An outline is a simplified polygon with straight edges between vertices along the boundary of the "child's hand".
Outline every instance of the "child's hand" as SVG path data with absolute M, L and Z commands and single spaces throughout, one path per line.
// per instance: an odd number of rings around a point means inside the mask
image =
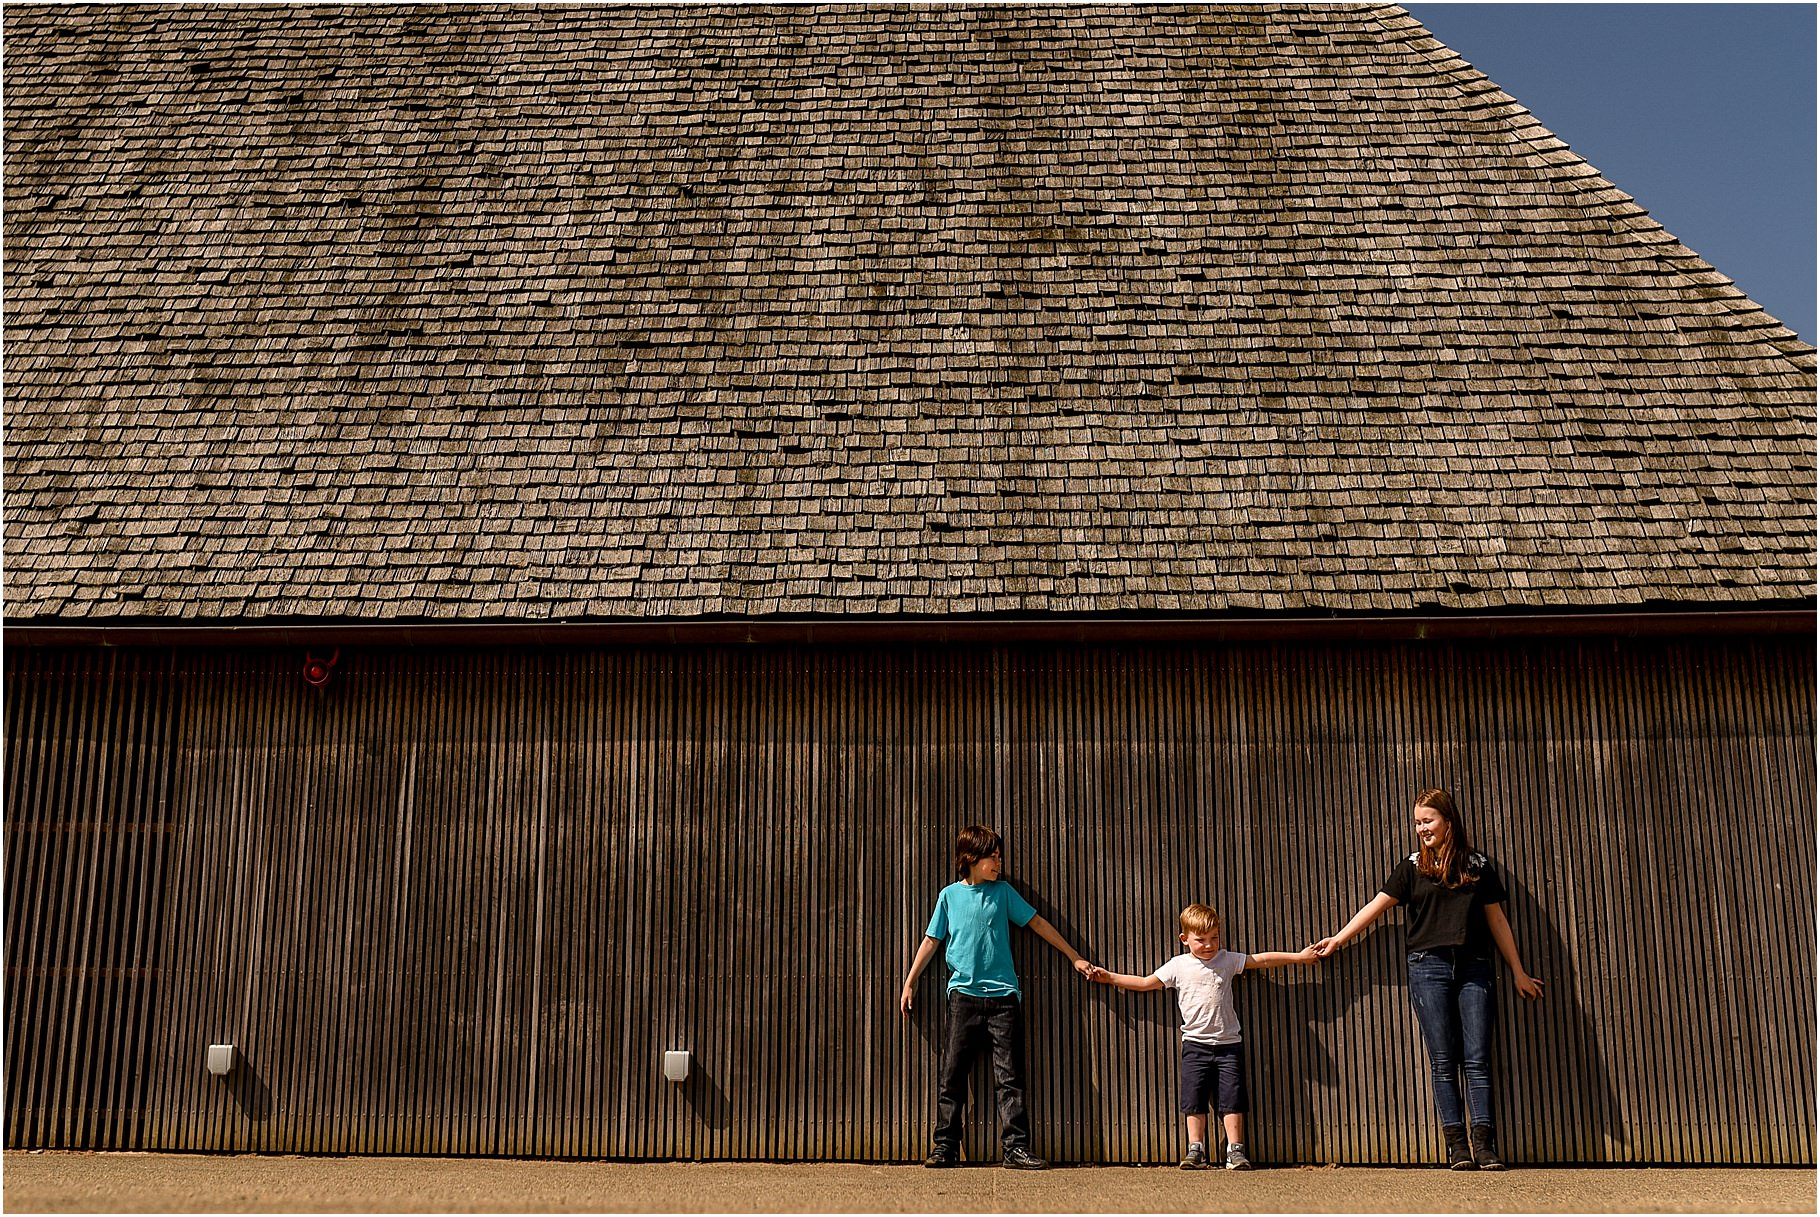
M 1536 1000 L 1542 996 L 1543 982 L 1526 974 L 1518 973 L 1515 978 L 1515 983 L 1520 996 L 1529 1000 Z
M 1311 944 L 1292 954 L 1294 961 L 1299 964 L 1315 964 L 1321 957 L 1317 954 L 1315 945 Z
M 1306 948 L 1319 958 L 1326 958 L 1338 949 L 1339 945 L 1334 936 L 1330 936 L 1322 939 Z
M 913 999 L 913 988 L 907 984 L 903 989 L 900 996 L 900 1011 L 904 1017 L 909 1017 L 912 1011 Z
M 1085 978 L 1091 979 L 1095 968 L 1089 961 L 1084 958 L 1079 958 L 1074 961 L 1073 967 L 1079 974 Z
M 1100 983 L 1108 983 L 1109 974 L 1105 968 L 1089 965 L 1085 975 L 1088 980 Z

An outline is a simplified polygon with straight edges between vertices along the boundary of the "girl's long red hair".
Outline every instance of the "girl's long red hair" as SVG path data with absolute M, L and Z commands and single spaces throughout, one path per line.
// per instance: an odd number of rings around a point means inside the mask
M 1416 797 L 1415 806 L 1428 808 L 1438 813 L 1448 827 L 1447 841 L 1437 850 L 1423 843 L 1418 860 L 1418 872 L 1454 889 L 1476 882 L 1477 876 L 1466 869 L 1466 861 L 1471 851 L 1470 837 L 1463 818 L 1452 796 L 1443 789 L 1432 788 L 1421 791 Z

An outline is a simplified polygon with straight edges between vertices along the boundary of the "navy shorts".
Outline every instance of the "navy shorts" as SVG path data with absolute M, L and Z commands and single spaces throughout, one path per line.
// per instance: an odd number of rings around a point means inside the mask
M 1248 1110 L 1242 1073 L 1242 1043 L 1210 1044 L 1184 1040 L 1181 1073 L 1181 1113 L 1195 1115 L 1207 1112 L 1211 1104 L 1219 1114 L 1244 1113 Z

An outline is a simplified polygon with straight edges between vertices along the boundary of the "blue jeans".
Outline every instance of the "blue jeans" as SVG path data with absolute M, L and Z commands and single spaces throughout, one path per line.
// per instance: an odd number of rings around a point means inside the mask
M 1462 1103 L 1461 1076 L 1474 1125 L 1493 1125 L 1490 1063 L 1495 1009 L 1492 959 L 1465 954 L 1455 947 L 1408 953 L 1409 993 L 1430 1061 L 1436 1105 L 1443 1127 L 1466 1124 Z

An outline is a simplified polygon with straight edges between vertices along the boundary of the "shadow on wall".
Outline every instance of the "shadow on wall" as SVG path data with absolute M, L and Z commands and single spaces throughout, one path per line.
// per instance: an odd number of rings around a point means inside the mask
M 1518 935 L 1518 946 L 1527 968 L 1544 982 L 1544 995 L 1537 1003 L 1524 1002 L 1506 982 L 1499 989 L 1497 1078 L 1502 1081 L 1521 1069 L 1535 1079 L 1527 1111 L 1514 1109 L 1513 1087 L 1506 1085 L 1499 1090 L 1499 1116 L 1507 1130 L 1506 1151 L 1527 1161 L 1628 1162 L 1631 1142 L 1593 1021 L 1584 1009 L 1583 987 L 1573 967 L 1573 954 L 1545 905 L 1537 901 L 1518 877 L 1506 872 L 1503 876 L 1509 894 L 1508 913 Z M 1521 1060 L 1514 1055 L 1524 1041 L 1535 1045 L 1532 1054 L 1545 1054 L 1545 1060 Z M 1510 975 L 1500 964 L 1501 982 Z M 1519 1025 L 1533 1019 L 1533 1029 Z
M 1362 1144 L 1376 1141 L 1373 1130 L 1392 1120 L 1391 1113 L 1365 1110 L 1372 1098 L 1352 1091 L 1361 1073 L 1358 1061 L 1381 1055 L 1385 1045 L 1357 1043 L 1358 1031 L 1342 1039 L 1333 1026 L 1359 1014 L 1362 1003 L 1377 990 L 1395 989 L 1397 1001 L 1406 998 L 1401 926 L 1376 927 L 1335 960 L 1241 977 L 1236 1000 L 1245 1032 L 1247 1087 L 1253 1106 L 1247 1132 L 1253 1157 L 1263 1162 L 1306 1164 L 1357 1158 Z M 1394 1162 L 1398 1156 L 1387 1145 L 1365 1151 L 1374 1162 Z M 1325 1124 L 1336 1121 L 1346 1129 L 1336 1144 Z M 1335 1053 L 1353 1051 L 1353 1060 L 1343 1060 Z M 1416 1034 L 1412 1015 L 1409 1034 Z
M 946 1031 L 946 971 L 939 953 L 919 979 L 914 995 L 914 1001 L 907 1021 L 921 1045 L 912 1052 L 920 1052 L 927 1063 L 930 1079 L 938 1076 L 939 1062 Z M 935 1094 L 932 1088 L 925 1087 L 926 1093 L 916 1096 L 921 1106 L 912 1109 L 926 1112 L 927 1127 L 934 1125 Z M 910 1153 L 919 1157 L 929 1149 L 925 1135 L 920 1141 L 910 1141 Z M 895 1006 L 899 998 L 899 989 L 894 985 L 890 990 L 890 999 Z
M 1164 1124 L 1161 1161 L 1174 1162 L 1181 1120 L 1178 1109 L 1180 1040 L 1180 1021 L 1175 994 L 1169 991 L 1133 993 L 1111 985 L 1090 982 L 1075 1007 L 1075 1023 L 1085 1036 L 1088 1026 L 1099 1028 L 1094 1034 L 1103 1042 L 1108 1033 L 1125 1054 L 1142 1055 L 1144 1043 L 1170 1045 L 1150 1077 L 1150 1089 L 1156 1100 L 1151 1109 Z M 1115 1144 L 1121 1131 L 1129 1141 L 1131 1130 L 1115 1127 L 1128 1119 L 1135 1105 L 1131 1092 L 1135 1081 L 1126 1071 L 1105 1066 L 1090 1071 L 1090 1120 L 1082 1130 L 1074 1155 L 1080 1162 L 1109 1162 L 1121 1157 Z M 1104 951 L 1089 951 L 1087 957 L 1113 970 L 1147 974 L 1166 960 L 1168 954 L 1130 960 L 1106 960 Z
M 242 1116 L 249 1121 L 261 1124 L 270 1118 L 272 1109 L 271 1091 L 249 1057 L 242 1053 L 225 1081 L 225 1086 Z
M 1106 1004 L 1108 988 L 1080 979 L 1053 949 L 1031 934 L 1021 943 L 1032 974 L 1054 975 L 1057 979 L 1039 996 L 1049 1000 L 1049 1010 L 1039 1009 L 1028 1030 L 1031 1043 L 1027 1071 L 1037 1152 L 1061 1162 L 1103 1162 L 1112 1159 L 1107 1126 L 1119 1098 L 1107 1089 L 1117 1084 L 1091 1063 L 1095 1060 L 1093 1028 L 1105 1018 L 1095 1008 Z M 1100 962 L 1105 952 L 1077 924 L 1039 894 L 1026 890 L 1026 898 L 1084 958 Z
M 692 1060 L 688 1078 L 681 1085 L 681 1097 L 690 1110 L 707 1128 L 718 1131 L 730 1128 L 732 1121 L 732 1105 L 729 1097 L 709 1071 L 703 1067 L 702 1062 L 697 1058 Z
M 1027 1076 L 1037 1151 L 1060 1162 L 1097 1163 L 1127 1160 L 1133 1142 L 1143 1140 L 1130 1125 L 1134 1108 L 1132 1076 L 1107 1061 L 1108 1035 L 1115 1045 L 1115 1060 L 1141 1050 L 1141 1042 L 1179 1044 L 1177 1006 L 1169 993 L 1133 993 L 1080 978 L 1053 948 L 1031 934 L 1016 937 L 1020 975 L 1052 981 L 1052 985 L 1025 986 L 1032 1006 L 1027 1024 L 1029 1045 Z M 1135 969 L 1146 974 L 1164 959 L 1110 960 L 1102 945 L 1040 895 L 1020 886 L 1029 902 L 1085 958 L 1116 970 Z M 1167 1095 L 1165 1118 L 1171 1122 L 1164 1152 L 1173 1162 L 1177 1066 L 1174 1046 L 1167 1062 L 1151 1081 L 1156 1093 Z M 990 1094 L 990 1075 L 976 1072 L 974 1086 Z

